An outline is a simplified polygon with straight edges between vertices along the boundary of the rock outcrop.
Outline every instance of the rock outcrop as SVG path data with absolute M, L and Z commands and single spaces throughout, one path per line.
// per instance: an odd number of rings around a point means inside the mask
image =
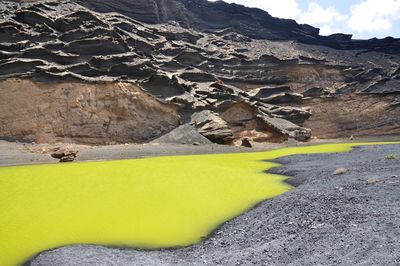
M 213 142 L 221 144 L 229 143 L 234 139 L 232 130 L 228 126 L 227 122 L 217 115 L 217 114 L 207 110 L 197 113 L 192 116 L 192 123 L 199 132 L 202 135 Z
M 333 34 L 329 36 L 323 36 L 319 35 L 320 30 L 309 25 L 299 24 L 293 20 L 276 18 L 262 10 L 254 8 L 247 8 L 241 5 L 233 4 L 228 4 L 222 1 L 211 2 L 206 0 L 111 0 L 106 3 L 101 0 L 74 0 L 74 1 L 95 11 L 102 12 L 116 12 L 145 23 L 157 24 L 164 23 L 171 21 L 177 22 L 180 26 L 201 31 L 217 33 L 238 33 L 252 39 L 285 40 L 293 40 L 308 44 L 318 45 L 322 45 L 337 49 L 364 49 L 398 54 L 400 51 L 400 40 L 390 37 L 381 40 L 376 38 L 368 40 L 353 40 L 351 34 Z M 227 38 L 233 37 L 234 40 L 238 40 L 235 34 L 232 36 L 227 35 Z
M 43 129 L 29 122 L 24 130 L 0 131 L 0 137 L 41 141 L 68 141 L 94 143 L 145 141 L 158 137 L 182 124 L 190 123 L 192 115 L 204 111 L 210 111 L 226 124 L 226 132 L 230 131 L 233 137 L 212 139 L 221 143 L 232 143 L 245 137 L 257 141 L 282 141 L 290 137 L 304 142 L 311 137 L 310 128 L 316 137 L 335 137 L 345 135 L 386 134 L 364 123 L 356 123 L 368 114 L 370 125 L 379 125 L 379 129 L 390 129 L 390 133 L 400 132 L 400 125 L 398 97 L 400 90 L 400 40 L 392 38 L 365 40 L 352 40 L 351 36 L 340 34 L 325 37 L 318 35 L 318 29 L 289 20 L 273 18 L 266 12 L 220 1 L 210 2 L 203 0 L 113 0 L 109 1 L 91 0 L 50 0 L 25 3 L 1 1 L 0 10 L 0 80 L 6 83 L 15 78 L 36 84 L 50 84 L 54 92 L 46 92 L 59 97 L 61 84 L 70 83 L 96 87 L 107 82 L 110 91 L 122 84 L 133 84 L 145 102 L 153 102 L 152 108 L 128 111 L 121 121 L 117 114 L 113 124 L 117 129 L 103 127 L 104 121 L 87 119 L 63 126 L 63 131 L 46 125 L 46 138 L 41 138 Z M 374 101 L 376 106 L 384 106 L 385 112 L 378 116 L 357 98 L 365 97 Z M 334 102 L 348 101 L 357 111 L 338 109 Z M 332 129 L 321 127 L 321 116 L 327 125 L 338 125 Z M 10 93 L 5 86 L 0 86 L 0 94 Z M 332 103 L 329 110 L 320 105 L 325 102 Z M 229 113 L 241 113 L 235 121 Z M 212 136 L 213 125 L 209 131 L 201 134 Z M 18 117 L 19 111 L 14 120 L 22 121 L 27 117 Z M 115 96 L 121 101 L 126 97 L 122 94 Z M 81 134 L 71 134 L 80 127 Z M 30 97 L 26 87 L 26 97 Z M 313 109 L 317 116 L 312 117 Z
M 194 145 L 207 144 L 212 144 L 212 142 L 204 136 L 200 134 L 196 128 L 193 125 L 189 124 L 184 124 L 175 129 L 168 133 L 152 141 L 154 143 L 158 143 L 181 144 L 190 144 Z
M 135 85 L 128 83 L 111 83 L 107 82 L 100 84 L 81 83 L 77 82 L 51 84 L 18 79 L 9 79 L 0 82 L 0 136 L 4 138 L 45 143 L 68 142 L 95 144 L 105 144 L 135 142 L 144 142 L 160 136 L 179 125 L 179 116 L 175 107 L 171 105 L 161 103 L 145 93 Z
M 75 161 L 75 160 L 78 155 L 79 151 L 69 146 L 60 146 L 62 147 L 57 147 L 52 150 L 50 154 L 52 158 L 59 159 L 59 161 L 63 163 L 66 162 L 71 162 Z

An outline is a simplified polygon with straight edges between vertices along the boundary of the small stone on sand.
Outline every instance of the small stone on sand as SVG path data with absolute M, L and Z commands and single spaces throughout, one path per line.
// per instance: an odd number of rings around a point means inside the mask
M 334 171 L 334 175 L 342 175 L 348 172 L 348 169 L 344 168 L 339 168 Z

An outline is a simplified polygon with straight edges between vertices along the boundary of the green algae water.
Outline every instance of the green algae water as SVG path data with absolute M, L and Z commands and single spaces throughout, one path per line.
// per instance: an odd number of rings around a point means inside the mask
M 233 154 L 163 157 L 114 161 L 8 167 L 0 167 L 0 266 L 20 265 L 41 251 L 72 244 L 94 244 L 116 246 L 126 246 L 152 249 L 185 246 L 198 242 L 209 234 L 224 222 L 248 210 L 258 203 L 291 190 L 290 186 L 283 182 L 286 177 L 272 174 L 265 174 L 266 170 L 280 165 L 266 161 L 289 155 L 310 153 L 347 152 L 354 146 L 359 144 L 334 144 L 280 149 L 266 152 Z

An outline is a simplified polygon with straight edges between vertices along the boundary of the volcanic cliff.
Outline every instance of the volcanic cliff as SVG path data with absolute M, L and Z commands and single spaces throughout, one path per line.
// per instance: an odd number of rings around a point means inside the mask
M 362 40 L 352 40 L 351 35 L 339 34 L 320 36 L 317 28 L 298 24 L 294 21 L 275 18 L 264 11 L 222 2 L 209 2 L 205 0 L 69 0 L 49 1 L 0 1 L 0 138 L 42 142 L 55 142 L 59 141 L 98 144 L 150 141 L 167 134 L 173 134 L 175 141 L 188 142 L 187 136 L 176 137 L 182 131 L 196 132 L 212 142 L 227 144 L 247 138 L 262 142 L 270 141 L 279 142 L 289 138 L 305 141 L 313 135 L 320 138 L 400 133 L 400 40 L 393 38 Z

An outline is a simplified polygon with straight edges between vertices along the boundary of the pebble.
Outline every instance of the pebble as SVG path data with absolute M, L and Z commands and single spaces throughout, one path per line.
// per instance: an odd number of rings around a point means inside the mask
M 340 175 L 344 174 L 348 172 L 348 169 L 344 168 L 339 168 L 334 171 L 334 175 Z

